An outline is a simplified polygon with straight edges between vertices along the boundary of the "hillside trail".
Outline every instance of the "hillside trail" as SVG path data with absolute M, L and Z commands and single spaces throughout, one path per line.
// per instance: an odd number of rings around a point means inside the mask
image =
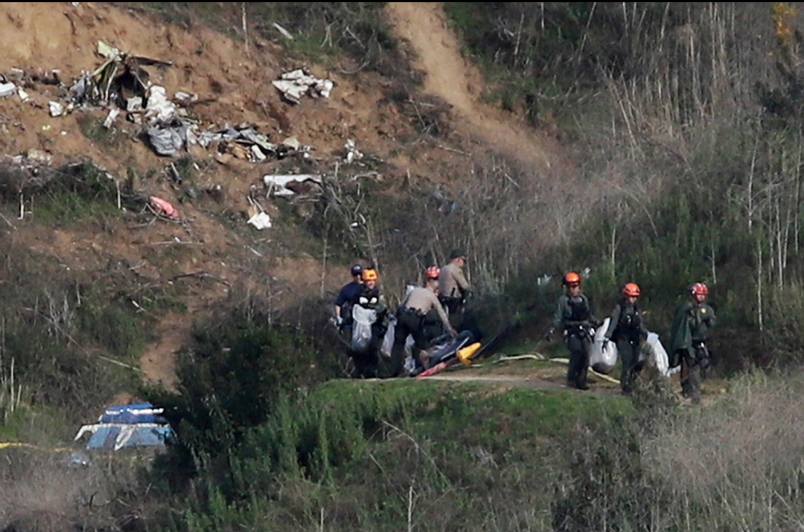
M 484 85 L 481 73 L 461 54 L 458 39 L 448 27 L 442 2 L 392 2 L 387 4 L 391 22 L 398 37 L 410 43 L 416 55 L 412 64 L 425 73 L 424 86 L 425 91 L 439 97 L 452 106 L 459 131 L 475 137 L 496 151 L 505 154 L 530 166 L 538 169 L 553 168 L 558 160 L 558 151 L 548 138 L 539 136 L 530 128 L 512 114 L 491 107 L 478 100 Z

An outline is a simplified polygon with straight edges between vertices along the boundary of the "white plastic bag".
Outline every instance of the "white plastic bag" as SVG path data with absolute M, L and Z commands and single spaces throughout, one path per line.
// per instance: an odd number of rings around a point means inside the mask
M 372 324 L 377 320 L 377 314 L 376 310 L 366 308 L 356 304 L 352 309 L 353 322 L 352 329 L 352 337 L 350 345 L 350 349 L 357 354 L 363 354 L 367 352 L 370 346 L 372 337 Z
M 395 335 L 396 317 L 392 316 L 389 321 L 389 325 L 384 335 L 380 350 L 380 354 L 384 357 L 389 358 L 391 357 Z
M 604 319 L 603 323 L 595 332 L 593 341 L 590 350 L 589 366 L 595 371 L 602 374 L 609 374 L 616 364 L 618 357 L 618 352 L 615 342 L 609 341 L 605 349 L 603 347 L 604 336 L 610 321 L 608 317 Z
M 646 346 L 643 350 L 644 355 L 648 362 L 650 364 L 654 365 L 662 376 L 669 377 L 673 372 L 669 367 L 669 359 L 668 354 L 659 339 L 658 334 L 649 331 L 647 339 Z

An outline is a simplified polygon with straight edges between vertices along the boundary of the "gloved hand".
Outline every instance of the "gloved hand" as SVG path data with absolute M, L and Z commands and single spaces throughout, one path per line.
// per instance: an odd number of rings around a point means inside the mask
M 335 327 L 340 328 L 343 322 L 343 318 L 340 316 L 334 316 L 331 321 Z
M 552 339 L 555 332 L 555 329 L 551 327 L 548 332 L 545 336 L 544 339 L 548 342 L 552 342 Z

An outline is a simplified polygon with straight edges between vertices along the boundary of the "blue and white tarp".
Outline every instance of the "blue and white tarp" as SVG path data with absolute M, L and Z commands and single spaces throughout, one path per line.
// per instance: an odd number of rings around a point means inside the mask
M 123 448 L 164 446 L 166 440 L 173 436 L 173 431 L 165 419 L 161 416 L 163 409 L 154 407 L 151 403 L 137 403 L 125 405 L 110 405 L 99 418 L 97 424 L 82 425 L 74 439 L 79 440 L 86 434 L 91 434 L 86 449 L 102 449 L 116 451 Z

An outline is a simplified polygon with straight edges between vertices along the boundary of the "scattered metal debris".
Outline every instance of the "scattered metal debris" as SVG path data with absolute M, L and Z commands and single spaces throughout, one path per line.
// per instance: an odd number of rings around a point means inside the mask
M 0 97 L 6 97 L 10 96 L 15 93 L 17 89 L 15 84 L 11 82 L 5 83 L 0 83 Z
M 329 98 L 334 85 L 333 81 L 326 79 L 320 79 L 313 76 L 305 69 L 299 69 L 282 74 L 279 80 L 271 82 L 282 94 L 285 99 L 291 103 L 299 105 L 301 97 L 307 94 L 314 98 L 320 97 Z
M 314 191 L 320 191 L 323 183 L 320 175 L 304 174 L 302 175 L 267 175 L 263 176 L 263 182 L 268 188 L 268 196 L 282 197 L 291 196 L 295 194 L 308 194 Z
M 350 164 L 354 161 L 362 159 L 363 155 L 356 147 L 355 141 L 352 139 L 348 139 L 344 147 L 346 151 L 345 163 Z

